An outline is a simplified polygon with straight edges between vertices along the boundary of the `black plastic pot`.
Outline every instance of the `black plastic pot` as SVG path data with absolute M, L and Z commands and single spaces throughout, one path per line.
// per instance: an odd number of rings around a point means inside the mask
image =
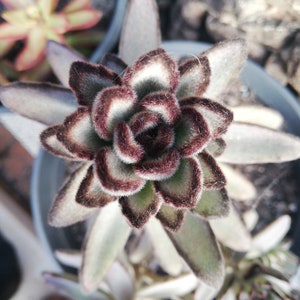
M 37 233 L 46 248 L 52 253 L 54 249 L 61 248 L 65 248 L 80 247 L 74 238 L 71 228 L 61 228 L 59 229 L 50 227 L 47 223 L 47 214 L 56 193 L 62 182 L 65 166 L 64 161 L 53 156 L 42 150 L 41 150 L 37 159 L 34 165 L 33 171 L 31 191 L 32 201 L 32 210 Z M 258 65 L 250 61 L 248 61 L 242 73 L 242 78 L 245 83 L 263 103 L 279 111 L 285 119 L 287 124 L 287 130 L 291 133 L 300 136 L 300 106 L 298 100 L 285 88 L 272 78 Z M 163 47 L 169 52 L 181 56 L 201 53 L 212 45 L 204 43 L 180 41 L 170 41 L 163 43 Z M 294 233 L 294 242 L 292 250 L 300 257 L 300 243 L 297 239 L 300 233 L 300 210 L 298 210 L 298 217 L 296 221 Z M 300 174 L 300 162 L 298 162 L 299 168 L 299 176 Z

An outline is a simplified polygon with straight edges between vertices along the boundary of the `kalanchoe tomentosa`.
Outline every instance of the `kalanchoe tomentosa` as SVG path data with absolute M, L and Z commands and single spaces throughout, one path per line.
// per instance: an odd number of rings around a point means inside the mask
M 112 201 L 119 200 L 123 213 L 134 227 L 140 228 L 146 223 L 150 216 L 155 215 L 167 229 L 175 231 L 180 228 L 186 209 L 197 209 L 197 205 L 204 190 L 219 190 L 226 212 L 227 198 L 224 188 L 226 180 L 213 157 L 205 148 L 213 144 L 222 144 L 220 138 L 233 119 L 232 113 L 222 105 L 209 99 L 201 97 L 209 83 L 210 69 L 207 57 L 203 56 L 187 60 L 178 66 L 175 62 L 163 49 L 159 48 L 140 57 L 133 65 L 128 67 L 117 57 L 108 56 L 104 61 L 104 65 L 94 65 L 81 61 L 74 62 L 71 67 L 69 84 L 79 104 L 77 110 L 68 116 L 63 123 L 49 127 L 41 135 L 41 141 L 45 148 L 54 154 L 68 159 L 86 161 L 75 172 L 59 193 L 50 215 L 50 223 L 58 225 L 56 217 L 61 202 L 69 192 L 70 185 L 74 178 L 83 178 L 75 197 L 77 202 L 85 207 L 102 207 Z M 205 197 L 202 201 L 211 201 Z

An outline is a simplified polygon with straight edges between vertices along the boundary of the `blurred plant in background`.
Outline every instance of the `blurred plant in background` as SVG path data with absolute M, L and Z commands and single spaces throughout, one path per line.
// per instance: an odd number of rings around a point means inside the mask
M 67 43 L 65 36 L 67 32 L 87 29 L 97 24 L 101 18 L 102 14 L 100 11 L 92 8 L 90 0 L 85 1 L 75 0 L 69 2 L 61 9 L 57 12 L 58 0 L 13 1 L 9 0 L 0 0 L 7 9 L 1 15 L 4 21 L 0 26 L 0 57 L 2 57 L 10 51 L 17 41 L 24 41 L 24 45 L 22 49 L 16 56 L 14 64 L 15 70 L 18 72 L 39 67 L 42 69 L 47 68 L 43 63 L 45 58 L 45 51 L 47 40 L 53 40 L 65 44 Z M 5 81 L 5 75 L 2 73 L 2 81 Z M 72 42 L 76 44 L 76 35 Z M 15 71 L 11 70 L 14 75 L 18 77 Z M 2 66 L 3 70 L 10 70 Z

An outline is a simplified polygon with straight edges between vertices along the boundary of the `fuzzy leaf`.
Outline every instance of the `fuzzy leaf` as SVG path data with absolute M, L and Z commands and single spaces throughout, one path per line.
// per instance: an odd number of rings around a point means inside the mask
M 168 150 L 164 153 L 158 158 L 151 159 L 147 159 L 140 162 L 133 166 L 134 171 L 138 176 L 147 180 L 164 180 L 171 177 L 175 173 L 178 168 L 180 160 L 180 155 L 176 149 L 172 148 L 173 149 Z
M 156 216 L 156 217 L 161 223 L 164 227 L 165 228 L 171 231 L 175 231 L 176 232 L 181 226 L 184 220 L 184 210 L 178 209 L 170 205 L 162 204 Z
M 49 152 L 54 155 L 65 159 L 72 160 L 81 160 L 72 153 L 58 140 L 57 136 L 57 132 L 61 129 L 61 125 L 57 125 L 55 126 L 51 126 L 42 131 L 40 135 L 40 138 L 42 146 Z
M 228 127 L 233 119 L 233 115 L 231 111 L 221 104 L 211 100 L 203 98 L 193 97 L 188 97 L 179 102 L 181 106 L 191 106 L 195 108 L 204 118 L 208 126 L 212 139 L 216 139 L 225 133 Z
M 196 275 L 207 284 L 218 288 L 222 285 L 224 277 L 224 268 L 223 261 L 218 244 L 208 223 L 202 219 L 188 212 L 187 211 L 185 220 L 179 231 L 175 233 L 169 232 L 168 233 L 178 251 Z
M 238 201 L 245 201 L 253 199 L 256 197 L 256 189 L 252 182 L 247 178 L 242 173 L 230 166 L 226 164 L 223 164 L 219 163 L 219 165 L 222 171 L 225 176 L 227 182 L 226 187 L 227 192 L 230 198 L 232 198 Z
M 124 70 L 127 68 L 127 64 L 117 56 L 111 53 L 108 53 L 104 55 L 101 60 L 101 64 L 105 66 L 109 69 L 120 75 L 123 74 Z
M 206 51 L 207 52 L 202 53 L 200 57 L 204 56 L 208 58 L 211 75 L 209 84 L 203 95 L 203 97 L 211 99 L 217 99 L 217 96 L 226 89 L 231 81 L 238 76 L 243 66 L 246 61 L 247 55 L 247 49 L 246 44 L 242 39 L 237 39 L 220 42 L 213 47 Z
M 80 275 L 80 282 L 82 287 L 85 292 L 89 293 L 97 289 L 98 285 L 103 279 L 105 275 L 116 259 L 118 255 L 125 245 L 130 233 L 131 229 L 122 214 L 117 202 L 115 201 L 102 208 L 99 214 L 93 224 L 85 242 L 83 250 L 83 260 Z
M 173 205 L 179 208 L 191 208 L 195 206 L 200 197 L 202 190 L 202 186 L 203 182 L 200 164 L 195 158 L 191 157 L 191 158 L 182 159 L 178 168 L 174 175 L 170 178 L 165 180 L 155 182 L 155 187 L 162 197 L 165 202 Z
M 157 92 L 169 92 L 173 93 L 177 87 L 179 74 L 175 63 L 167 53 L 161 48 L 154 50 L 149 52 L 140 57 L 132 66 L 127 68 L 124 74 L 124 82 L 132 88 L 137 94 L 139 100 L 140 100 L 150 93 Z
M 277 111 L 273 109 L 267 107 L 254 105 L 240 105 L 240 106 L 229 108 L 233 113 L 235 122 L 240 122 L 254 124 L 276 130 L 278 130 L 283 126 L 284 120 L 281 114 Z
M 136 163 L 142 159 L 145 153 L 143 147 L 135 140 L 134 135 L 130 127 L 123 121 L 120 121 L 115 128 L 114 133 L 113 141 L 114 149 L 119 158 L 125 163 L 132 164 L 132 163 Z
M 150 237 L 152 245 L 154 250 L 155 256 L 159 262 L 160 266 L 169 274 L 173 276 L 178 276 L 182 269 L 183 263 L 182 259 L 179 255 L 170 239 L 162 226 L 155 218 L 151 218 L 145 226 L 146 233 Z
M 201 113 L 199 113 L 196 109 L 192 107 L 187 106 L 182 108 L 182 117 L 179 124 L 175 130 L 175 145 L 180 152 L 182 156 L 186 157 L 191 156 L 200 152 L 207 144 L 209 142 L 210 136 L 208 125 Z
M 80 287 L 78 284 L 77 278 L 75 275 L 65 274 L 67 275 L 58 274 L 47 272 L 46 272 L 42 274 L 44 279 L 46 283 L 52 286 L 57 290 L 58 290 L 62 292 L 69 297 L 73 299 L 80 300 L 107 300 L 110 298 L 106 296 L 108 295 L 103 294 L 99 291 L 97 291 L 90 295 L 83 295 L 81 291 Z
M 196 213 L 207 218 L 210 218 L 223 217 L 228 215 L 229 211 L 230 202 L 225 189 L 220 189 L 222 190 L 218 190 L 204 191 L 202 195 L 200 200 L 197 205 L 192 211 Z
M 58 43 L 54 41 L 48 41 L 46 50 L 47 58 L 51 65 L 53 71 L 63 85 L 67 87 L 69 86 L 69 74 L 70 68 L 72 63 L 76 61 L 84 61 L 85 59 L 78 53 L 64 45 Z
M 133 0 L 129 2 L 120 40 L 119 52 L 121 57 L 127 64 L 131 64 L 141 55 L 159 47 L 161 41 L 161 37 L 157 4 L 155 0 L 147 0 L 141 1 L 137 0 Z
M 105 142 L 99 138 L 94 130 L 92 121 L 89 109 L 86 107 L 79 107 L 72 115 L 67 116 L 63 124 L 57 132 L 57 137 L 60 142 L 73 154 L 80 158 L 91 160 L 94 156 L 94 153 L 98 151 L 101 147 L 105 146 Z
M 73 62 L 70 68 L 70 75 L 69 84 L 71 88 L 74 92 L 80 105 L 90 106 L 94 103 L 96 95 L 102 90 L 107 87 L 115 85 L 121 85 L 122 81 L 120 77 L 115 73 L 105 67 L 101 65 L 86 63 L 88 62 L 76 61 L 78 62 Z
M 212 156 L 205 152 L 203 152 L 198 155 L 198 159 L 200 163 L 202 172 L 203 174 L 203 188 L 206 190 L 219 190 L 225 186 L 226 182 L 226 178 L 223 174 L 220 168 L 215 160 Z
M 127 268 L 119 261 L 114 262 L 105 277 L 105 281 L 106 281 L 114 297 L 114 299 L 119 300 L 131 300 L 134 298 L 135 286 L 135 282 L 133 277 L 133 273 Z
M 300 139 L 287 133 L 279 132 L 266 128 L 254 125 L 239 123 L 233 123 L 229 128 L 227 132 L 223 137 L 226 143 L 226 147 L 224 151 L 217 159 L 222 162 L 237 164 L 271 163 L 275 163 L 289 161 L 298 159 L 300 156 Z
M 171 125 L 175 124 L 176 122 L 179 118 L 180 114 L 180 110 L 177 98 L 172 94 L 171 93 L 167 93 L 163 92 L 165 93 L 152 93 L 149 95 L 143 98 L 139 103 L 139 105 L 142 109 L 146 109 L 155 112 L 159 113 L 159 114 L 164 122 Z
M 86 207 L 102 207 L 106 205 L 110 202 L 116 200 L 116 197 L 114 197 L 102 191 L 99 181 L 95 173 L 93 166 L 90 166 L 88 170 L 86 175 L 82 181 L 79 187 L 78 191 L 76 195 L 76 202 Z
M 146 182 L 145 180 L 137 176 L 133 171 L 131 166 L 123 163 L 117 156 L 114 151 L 110 148 L 103 148 L 95 155 L 95 170 L 97 175 L 100 182 L 101 187 L 103 191 L 111 195 L 118 196 L 127 196 L 132 195 L 140 191 L 144 186 Z
M 291 218 L 287 215 L 283 215 L 274 221 L 258 233 L 253 237 L 252 247 L 251 251 L 247 255 L 248 258 L 252 258 L 260 255 L 269 251 L 278 245 L 282 240 L 285 236 L 289 230 L 291 225 Z
M 153 215 L 156 213 L 159 208 L 160 200 L 156 194 L 152 182 L 148 181 L 142 190 L 135 194 L 127 197 L 121 197 L 119 201 L 122 208 L 122 211 L 132 225 L 137 228 L 141 228 L 149 219 Z
M 70 90 L 60 87 L 61 86 L 45 83 L 38 84 L 36 83 L 29 83 L 17 82 L 4 86 L 0 87 L 0 100 L 4 106 L 17 113 L 26 117 L 40 122 L 47 125 L 54 125 L 62 122 L 66 116 L 70 114 L 76 110 L 77 104 Z
M 212 220 L 209 221 L 211 227 L 215 235 L 220 242 L 226 246 L 236 251 L 245 252 L 249 250 L 251 245 L 252 240 L 250 235 L 233 205 L 230 205 L 230 208 L 228 216 Z
M 120 87 L 112 87 L 106 88 L 96 95 L 92 110 L 92 116 L 95 128 L 95 129 L 100 137 L 106 140 L 109 140 L 113 138 L 113 132 L 117 124 L 125 119 L 130 116 L 132 112 L 137 100 L 133 91 L 125 86 Z
M 179 99 L 192 96 L 201 96 L 206 89 L 209 83 L 210 79 L 210 71 L 209 62 L 207 57 L 203 56 L 203 57 L 191 59 L 188 60 L 182 64 L 179 65 L 180 78 L 179 85 L 177 90 L 176 95 Z
M 172 299 L 179 296 L 183 296 L 193 291 L 196 287 L 198 283 L 197 277 L 193 274 L 188 274 L 186 275 L 182 275 L 177 278 L 168 280 L 161 283 L 155 283 L 148 287 L 140 289 L 137 293 L 138 298 L 155 299 L 163 299 L 172 297 Z
M 74 171 L 71 175 L 69 179 L 67 179 L 65 183 L 59 191 L 54 202 L 50 211 L 49 212 L 48 221 L 51 226 L 59 227 L 68 226 L 80 221 L 82 221 L 86 219 L 98 210 L 98 208 L 91 208 L 85 207 L 77 203 L 75 200 L 78 189 L 81 183 L 85 176 L 90 164 L 85 164 Z

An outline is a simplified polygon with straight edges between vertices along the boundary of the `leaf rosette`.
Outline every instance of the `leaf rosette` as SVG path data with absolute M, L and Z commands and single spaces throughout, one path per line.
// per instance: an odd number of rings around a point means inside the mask
M 105 57 L 104 64 L 95 65 L 80 60 L 71 64 L 69 84 L 78 102 L 78 108 L 61 123 L 49 127 L 41 133 L 42 144 L 50 152 L 66 159 L 83 161 L 82 166 L 71 175 L 71 181 L 77 180 L 78 184 L 75 201 L 84 207 L 91 208 L 101 207 L 113 201 L 119 201 L 123 213 L 133 227 L 140 228 L 153 216 L 157 217 L 164 227 L 172 231 L 177 231 L 183 222 L 186 210 L 193 210 L 201 213 L 200 202 L 211 201 L 206 197 L 202 197 L 203 193 L 214 191 L 223 201 L 217 214 L 227 214 L 228 201 L 224 187 L 226 183 L 225 177 L 209 150 L 212 144 L 222 144 L 220 140 L 233 119 L 233 114 L 226 107 L 203 96 L 209 81 L 210 69 L 208 60 L 205 56 L 187 60 L 179 65 L 160 47 L 140 57 L 132 66 L 128 66 L 116 56 Z M 50 215 L 51 225 L 70 225 L 57 218 L 56 210 L 69 194 L 66 190 L 70 184 L 69 180 L 58 194 Z M 202 202 L 203 207 L 210 206 Z M 80 176 L 80 181 L 74 178 Z

